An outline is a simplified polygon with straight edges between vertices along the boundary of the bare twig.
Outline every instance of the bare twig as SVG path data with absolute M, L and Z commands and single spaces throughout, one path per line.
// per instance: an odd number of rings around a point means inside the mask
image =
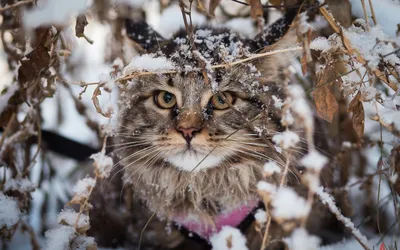
M 367 62 L 358 51 L 353 48 L 348 38 L 346 37 L 342 28 L 335 20 L 332 15 L 325 7 L 321 7 L 320 10 L 321 13 L 326 19 L 335 32 L 341 35 L 342 40 L 343 44 L 347 51 L 347 54 L 351 56 L 355 56 L 355 59 L 360 63 L 364 65 L 367 63 Z M 399 90 L 398 89 L 397 85 L 388 79 L 386 79 L 384 74 L 379 70 L 378 69 L 374 69 L 372 70 L 371 70 L 374 75 L 388 86 L 395 91 Z
M 374 6 L 373 8 L 372 0 L 369 0 L 369 4 L 372 16 L 372 20 L 373 18 L 374 25 L 377 25 L 377 20 L 375 15 Z
M 239 60 L 229 63 L 215 65 L 211 66 L 211 69 L 226 68 L 227 68 L 240 64 L 264 57 L 277 54 L 282 53 L 297 51 L 301 51 L 303 47 L 292 47 L 294 48 L 289 48 L 277 50 L 269 51 L 264 53 L 256 54 L 244 59 Z M 146 75 L 151 75 L 172 74 L 177 73 L 180 71 L 162 71 L 158 72 L 134 72 L 133 74 L 116 79 L 117 82 L 129 80 L 138 77 Z M 83 87 L 85 85 L 79 84 Z M 196 69 L 192 70 L 196 72 Z
M 367 30 L 369 31 L 370 29 L 368 21 L 368 16 L 365 3 L 365 0 L 360 0 L 362 5 L 364 16 L 365 21 Z
M 2 132 L 2 137 L 0 139 L 0 151 L 2 147 L 2 146 L 9 131 L 12 123 L 14 121 L 16 114 L 14 111 L 11 116 L 3 133 Z
M 322 187 L 318 189 L 316 193 L 321 202 L 328 207 L 328 208 L 345 227 L 348 228 L 356 239 L 365 250 L 371 250 L 368 246 L 368 240 L 354 225 L 349 218 L 348 218 L 341 214 L 340 210 L 339 209 L 336 205 L 331 195 L 323 191 Z
M 11 5 L 10 5 L 0 8 L 0 13 L 1 13 L 7 10 L 18 7 L 20 6 L 29 4 L 34 2 L 37 0 L 23 0 L 25 1 L 20 1 Z

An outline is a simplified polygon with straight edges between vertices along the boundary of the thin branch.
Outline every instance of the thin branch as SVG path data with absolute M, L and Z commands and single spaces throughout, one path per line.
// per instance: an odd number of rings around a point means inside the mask
M 356 239 L 365 250 L 371 250 L 368 246 L 368 239 L 356 228 L 351 220 L 343 215 L 341 213 L 339 209 L 336 205 L 331 195 L 323 191 L 322 187 L 316 191 L 317 196 L 323 204 L 327 206 L 329 210 L 333 213 L 340 222 L 342 222 L 345 227 L 348 228 Z
M 282 53 L 297 51 L 301 51 L 303 47 L 293 47 L 291 48 L 283 49 L 265 52 L 265 53 L 256 54 L 247 58 L 239 60 L 229 63 L 215 65 L 211 66 L 211 69 L 226 68 L 227 68 L 243 63 L 264 57 L 277 54 Z M 180 72 L 178 71 L 162 71 L 158 72 L 136 72 L 130 75 L 126 76 L 116 79 L 117 82 L 129 80 L 140 76 L 147 75 L 171 74 L 172 74 Z M 194 69 L 193 71 L 199 71 L 195 69 Z
M 21 1 L 14 4 L 10 5 L 0 8 L 0 13 L 1 13 L 7 10 L 15 8 L 20 6 L 29 4 L 34 2 L 37 0 L 23 0 L 25 1 Z
M 372 0 L 369 0 L 369 4 L 372 16 L 373 21 L 375 26 L 376 24 L 377 26 L 377 21 L 374 9 L 372 2 Z

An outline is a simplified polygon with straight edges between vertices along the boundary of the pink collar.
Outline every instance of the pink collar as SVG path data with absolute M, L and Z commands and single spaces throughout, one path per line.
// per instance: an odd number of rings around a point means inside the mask
M 179 225 L 185 227 L 188 231 L 193 232 L 205 239 L 209 240 L 211 236 L 220 231 L 223 226 L 228 226 L 235 227 L 239 226 L 242 221 L 252 212 L 257 205 L 259 201 L 251 201 L 227 212 L 223 212 L 212 219 L 214 221 L 206 221 L 202 220 L 197 216 L 193 215 L 185 216 L 178 216 L 173 219 Z

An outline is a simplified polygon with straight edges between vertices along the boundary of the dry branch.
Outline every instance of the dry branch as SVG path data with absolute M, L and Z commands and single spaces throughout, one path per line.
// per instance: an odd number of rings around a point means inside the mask
M 346 49 L 349 56 L 355 56 L 356 60 L 363 65 L 367 65 L 367 62 L 358 51 L 353 48 L 348 38 L 346 37 L 342 28 L 336 21 L 332 15 L 325 7 L 321 7 L 320 10 L 321 13 L 326 19 L 330 25 L 334 30 L 337 33 L 341 36 L 343 44 Z M 377 69 L 372 69 L 374 70 L 371 70 L 374 75 L 383 82 L 387 84 L 390 88 L 397 92 L 398 88 L 397 85 L 388 79 L 385 78 L 385 74 L 381 72 L 381 71 Z
M 257 54 L 247 58 L 239 60 L 229 63 L 215 65 L 211 66 L 211 69 L 225 68 L 229 68 L 236 65 L 254 60 L 260 58 L 268 56 L 277 54 L 282 53 L 297 51 L 300 51 L 304 48 L 300 47 L 295 47 L 291 48 L 283 49 L 270 51 L 263 53 Z M 136 72 L 130 75 L 121 77 L 115 80 L 118 82 L 129 80 L 138 77 L 146 75 L 155 75 L 170 74 L 174 74 L 180 72 L 178 71 L 162 71 L 158 72 Z M 192 70 L 195 71 L 197 70 Z
M 23 1 L 22 1 L 0 8 L 0 13 L 1 13 L 7 10 L 15 8 L 20 6 L 29 4 L 38 1 L 36 0 L 25 0 Z

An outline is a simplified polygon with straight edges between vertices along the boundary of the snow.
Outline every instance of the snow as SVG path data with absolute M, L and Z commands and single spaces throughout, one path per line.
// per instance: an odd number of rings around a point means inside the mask
M 353 47 L 358 50 L 363 57 L 367 60 L 368 64 L 372 69 L 376 69 L 381 59 L 393 65 L 400 64 L 400 59 L 394 54 L 388 56 L 384 56 L 393 52 L 395 49 L 392 43 L 387 41 L 391 41 L 390 37 L 385 34 L 381 26 L 378 25 L 370 27 L 370 31 L 365 31 L 359 27 L 352 26 L 344 32 L 345 36 L 349 39 Z
M 222 227 L 221 231 L 215 235 L 214 235 L 210 238 L 210 242 L 213 250 L 244 250 L 248 249 L 246 245 L 246 239 L 237 228 L 230 227 L 228 226 L 224 226 L 226 227 Z
M 307 12 L 303 12 L 299 14 L 299 32 L 302 34 L 306 34 L 309 30 L 313 30 L 313 28 L 308 21 L 309 16 L 308 18 Z
M 77 15 L 82 13 L 89 7 L 86 0 L 70 0 L 66 1 L 64 0 L 48 0 L 46 1 L 38 1 L 38 5 L 37 7 L 25 12 L 22 16 L 23 16 L 23 20 L 24 26 L 28 28 L 32 28 L 43 25 L 64 25 L 72 16 Z
M 311 169 L 317 172 L 321 171 L 321 170 L 328 162 L 328 158 L 324 156 L 315 150 L 312 150 L 305 156 L 300 160 L 300 163 L 305 167 L 309 169 Z
M 254 25 L 253 24 L 253 20 L 252 20 L 248 18 L 235 18 L 231 19 L 222 26 L 230 29 L 247 37 L 252 38 L 257 34 L 257 31 Z
M 312 41 L 310 45 L 310 48 L 314 50 L 322 51 L 323 52 L 329 50 L 331 47 L 328 40 L 324 37 L 318 37 Z
M 283 103 L 282 99 L 279 98 L 274 95 L 272 95 L 272 98 L 274 102 L 274 107 L 278 109 L 281 109 L 283 105 Z
M 167 39 L 171 38 L 173 34 L 179 30 L 179 29 L 184 28 L 184 24 L 180 7 L 176 4 L 172 4 L 172 5 L 168 7 L 163 11 L 155 28 L 163 37 Z M 200 14 L 193 8 L 191 12 L 192 19 L 193 25 L 198 26 L 206 22 L 206 18 L 204 15 Z
M 398 174 L 396 173 L 392 174 L 390 177 L 389 175 L 389 180 L 391 184 L 395 184 L 398 178 Z
M 48 250 L 64 250 L 69 249 L 70 241 L 72 241 L 75 236 L 76 231 L 74 227 L 61 225 L 60 227 L 50 230 L 45 233 L 46 240 L 46 244 L 45 249 Z
M 10 197 L 6 196 L 2 193 L 0 191 L 0 229 L 4 227 L 9 228 L 13 227 L 19 220 L 21 214 L 18 205 L 17 201 Z
M 289 101 L 291 110 L 301 118 L 303 123 L 306 128 L 313 128 L 313 113 L 310 108 L 305 98 L 305 94 L 303 88 L 296 84 L 294 84 L 289 87 L 288 86 L 287 90 L 290 97 Z
M 307 216 L 311 209 L 304 198 L 300 197 L 297 193 L 290 188 L 286 187 L 280 187 L 277 191 L 272 201 L 273 210 L 272 214 L 274 218 L 281 220 L 296 219 L 303 218 Z
M 134 57 L 129 64 L 125 67 L 123 71 L 123 75 L 127 75 L 131 74 L 135 72 L 141 72 L 145 71 L 156 72 L 160 72 L 170 70 L 175 70 L 176 68 L 173 62 L 168 60 L 167 58 L 162 56 L 158 57 L 157 58 L 155 54 L 145 54 L 143 55 Z
M 57 222 L 64 225 L 71 226 L 75 226 L 75 223 L 78 229 L 88 229 L 90 226 L 89 222 L 89 218 L 88 216 L 84 214 L 80 214 L 80 215 L 72 209 L 69 209 L 61 211 L 57 217 Z M 79 216 L 79 220 L 78 219 Z
M 73 188 L 73 191 L 74 195 L 80 198 L 85 199 L 89 198 L 90 192 L 91 189 L 95 186 L 96 182 L 96 180 L 90 177 L 87 177 L 83 179 L 78 181 Z
M 93 154 L 89 157 L 94 160 L 94 165 L 96 169 L 96 173 L 98 174 L 100 178 L 106 178 L 109 176 L 113 166 L 113 159 L 110 157 L 105 155 L 104 152 L 98 152 L 100 153 Z
M 289 237 L 291 238 L 285 238 L 284 241 L 288 244 L 289 250 L 320 250 L 319 246 L 321 242 L 321 241 L 318 237 L 307 234 L 309 233 L 303 228 L 298 228 L 293 231 L 291 236 Z
M 319 187 L 321 188 L 317 189 L 316 193 L 319 197 L 322 203 L 327 205 L 328 206 L 330 211 L 334 214 L 339 221 L 343 223 L 343 225 L 349 229 L 355 237 L 365 245 L 367 246 L 369 245 L 368 240 L 359 230 L 359 229 L 355 227 L 354 223 L 348 218 L 342 215 L 335 203 L 332 196 L 329 194 L 323 191 L 323 187 Z
M 284 149 L 288 149 L 293 147 L 298 143 L 300 139 L 298 135 L 294 132 L 288 130 L 281 133 L 274 135 L 272 139 L 274 143 L 275 143 Z
M 397 26 L 400 22 L 400 15 L 397 13 L 400 13 L 400 5 L 398 1 L 396 2 L 392 0 L 372 0 L 374 10 L 377 21 L 378 24 L 382 26 L 386 34 L 390 35 L 391 37 L 395 37 L 396 35 Z M 361 2 L 360 0 L 350 0 L 352 7 L 352 13 L 356 16 L 360 18 L 364 18 L 364 13 Z M 369 6 L 368 1 L 365 1 L 367 9 L 367 14 L 370 18 L 372 15 Z M 371 18 L 369 23 L 372 23 Z
M 377 89 L 371 86 L 366 86 L 368 87 L 362 87 L 361 90 L 361 95 L 362 101 L 370 101 L 374 99 L 377 93 Z
M 33 191 L 36 187 L 36 185 L 32 183 L 29 179 L 30 178 L 24 177 L 26 178 L 18 179 L 8 179 L 5 184 L 4 186 L 4 190 L 6 191 L 10 190 L 22 192 L 29 192 Z
M 258 191 L 262 191 L 267 193 L 270 194 L 274 194 L 276 191 L 276 186 L 265 181 L 259 181 L 257 184 L 257 189 Z
M 262 209 L 258 209 L 255 214 L 254 216 L 257 222 L 261 225 L 265 224 L 267 220 L 267 216 L 266 211 Z
M 272 176 L 274 173 L 278 173 L 278 175 L 281 171 L 281 169 L 276 162 L 272 161 L 270 161 L 266 163 L 263 168 L 264 170 L 264 175 L 268 177 L 268 176 Z

